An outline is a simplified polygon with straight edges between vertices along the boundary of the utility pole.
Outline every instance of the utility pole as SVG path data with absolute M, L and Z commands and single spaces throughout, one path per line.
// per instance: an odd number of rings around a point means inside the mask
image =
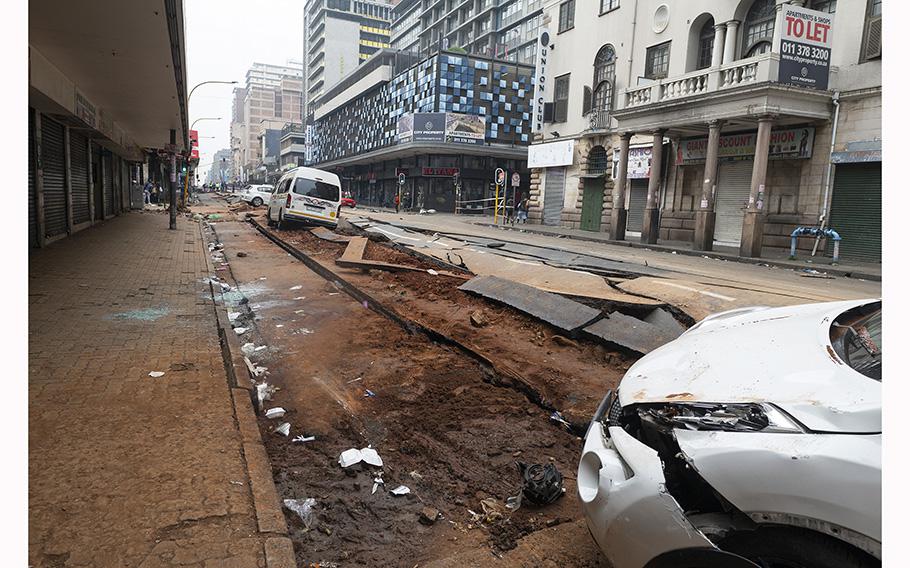
M 176 230 L 176 195 L 176 152 L 176 130 L 170 129 L 170 144 L 169 148 L 170 160 L 169 190 L 170 214 L 169 229 Z

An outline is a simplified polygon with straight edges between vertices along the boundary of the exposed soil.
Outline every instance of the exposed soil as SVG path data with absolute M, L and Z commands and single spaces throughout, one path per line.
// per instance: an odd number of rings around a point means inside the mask
M 395 272 L 347 270 L 333 264 L 342 253 L 346 245 L 321 240 L 306 231 L 294 230 L 277 233 L 281 238 L 297 247 L 401 315 L 449 336 L 483 354 L 507 375 L 517 375 L 539 395 L 544 404 L 562 412 L 566 419 L 583 429 L 607 389 L 615 387 L 635 358 L 590 340 L 566 338 L 556 329 L 507 306 L 499 305 L 457 289 L 465 280 L 448 276 L 408 271 Z M 383 244 L 370 241 L 364 258 L 426 269 L 439 268 Z M 470 319 L 477 312 L 483 325 L 479 327 Z

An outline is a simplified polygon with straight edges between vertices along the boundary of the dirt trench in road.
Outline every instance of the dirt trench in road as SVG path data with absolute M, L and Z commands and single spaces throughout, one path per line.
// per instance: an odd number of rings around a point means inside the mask
M 268 381 L 282 388 L 267 405 L 285 407 L 292 434 L 286 438 L 270 431 L 282 420 L 259 419 L 281 499 L 316 498 L 316 526 L 308 532 L 296 514 L 286 511 L 299 565 L 379 566 L 452 565 L 447 559 L 463 558 L 468 566 L 485 560 L 518 567 L 548 554 L 567 560 L 559 566 L 599 566 L 601 560 L 580 519 L 574 482 L 581 441 L 549 418 L 549 413 L 516 389 L 492 385 L 489 374 L 465 354 L 404 331 L 399 326 L 360 305 L 243 223 L 226 221 L 214 223 L 231 267 L 216 274 L 234 277 L 239 285 L 233 309 L 244 313 L 240 321 L 255 323 L 241 339 L 266 348 L 254 352 L 250 359 L 269 368 Z M 524 316 L 477 301 L 493 322 L 506 323 L 513 332 L 484 338 L 482 343 L 513 363 L 535 351 L 548 352 L 559 384 L 571 385 L 577 378 L 579 390 L 589 390 L 590 380 L 558 371 L 562 367 L 578 372 L 569 359 L 585 358 L 592 346 L 554 343 L 536 321 L 516 322 Z M 566 495 L 552 505 L 541 507 L 526 503 L 516 512 L 492 523 L 472 522 L 472 512 L 483 512 L 481 501 L 490 498 L 500 504 L 520 490 L 516 460 L 555 464 L 565 477 Z M 446 290 L 413 282 L 390 282 L 383 276 L 362 276 L 377 283 L 368 292 L 378 298 L 377 288 L 405 290 L 394 308 L 438 324 L 423 303 L 448 302 Z M 384 461 L 382 486 L 372 493 L 375 470 L 360 464 L 344 470 L 336 462 L 342 450 L 370 445 L 378 450 Z M 553 401 L 584 401 L 576 406 L 592 410 L 606 388 L 614 385 L 628 361 L 617 357 L 594 392 L 572 394 L 569 387 Z M 418 522 L 422 507 L 439 509 L 443 517 L 430 527 Z M 387 492 L 401 483 L 411 488 L 411 495 L 396 498 Z M 301 434 L 317 436 L 314 442 L 295 444 L 290 438 Z M 313 253 L 332 264 L 331 248 Z M 367 256 L 382 256 L 386 251 L 371 245 Z M 421 299 L 418 304 L 403 303 L 412 296 Z M 589 371 L 605 363 L 591 361 Z M 301 232 L 284 231 L 283 238 Z M 495 323 L 479 331 L 496 329 Z

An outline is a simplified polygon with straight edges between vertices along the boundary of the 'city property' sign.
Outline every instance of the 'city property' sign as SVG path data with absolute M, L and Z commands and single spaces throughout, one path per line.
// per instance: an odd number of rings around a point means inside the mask
M 769 154 L 770 159 L 811 158 L 815 131 L 814 126 L 771 131 Z M 757 132 L 725 135 L 720 137 L 718 153 L 719 158 L 734 159 L 746 159 L 754 157 Z M 676 161 L 677 165 L 685 165 L 703 163 L 706 158 L 708 138 L 700 138 L 684 139 L 679 142 Z
M 543 119 L 546 97 L 548 93 L 547 82 L 548 78 L 547 73 L 547 68 L 550 40 L 550 31 L 546 28 L 541 28 L 538 37 L 538 41 L 536 61 L 534 81 L 534 91 L 532 103 L 532 118 L 531 129 L 532 133 L 542 132 L 544 120 Z
M 822 90 L 826 90 L 828 85 L 833 23 L 832 14 L 784 4 L 783 13 L 778 82 L 785 84 Z

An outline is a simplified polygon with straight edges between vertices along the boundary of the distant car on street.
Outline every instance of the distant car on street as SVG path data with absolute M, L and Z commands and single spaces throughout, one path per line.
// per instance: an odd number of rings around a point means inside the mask
M 343 206 L 351 208 L 355 208 L 356 206 L 356 202 L 353 198 L 349 197 L 342 197 L 340 202 L 341 206 Z
M 608 392 L 588 427 L 577 475 L 577 489 L 590 532 L 614 568 L 864 568 L 881 565 L 881 437 L 882 300 L 856 300 L 776 308 L 743 308 L 709 316 L 675 340 L 648 354 L 630 367 L 615 392 Z
M 278 182 L 270 198 L 267 213 L 267 221 L 269 225 L 276 225 L 281 229 L 288 221 L 328 226 L 333 228 L 337 225 L 341 202 L 340 180 L 336 174 L 313 168 L 299 167 L 285 173 Z
M 261 184 L 259 185 L 252 185 L 243 189 L 240 195 L 240 199 L 245 202 L 256 207 L 261 206 L 269 200 L 274 190 L 274 186 L 270 185 Z

